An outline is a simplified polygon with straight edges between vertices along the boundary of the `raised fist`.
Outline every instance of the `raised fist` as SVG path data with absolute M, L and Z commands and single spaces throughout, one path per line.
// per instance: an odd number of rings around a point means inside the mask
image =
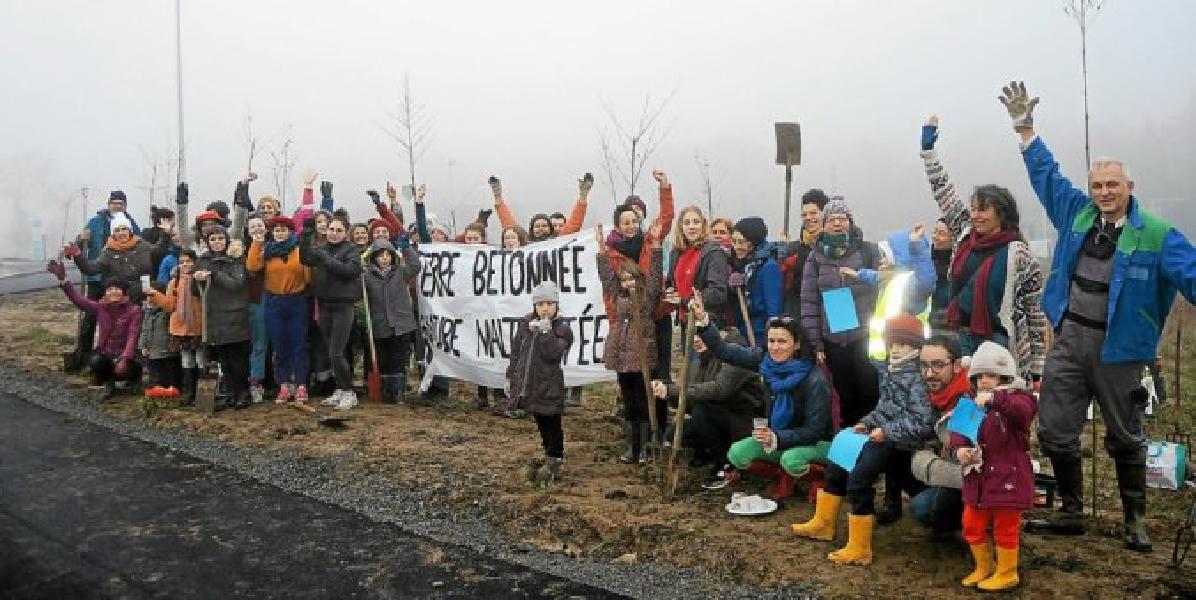
M 500 179 L 494 176 L 490 176 L 488 180 L 489 185 L 495 198 L 499 198 L 502 197 L 502 187 Z
M 594 179 L 592 174 L 587 172 L 579 181 L 579 188 L 581 195 L 586 196 L 591 190 L 594 183 Z
M 322 198 L 331 198 L 332 196 L 333 186 L 332 182 L 326 180 L 321 182 L 320 186 L 320 190 Z

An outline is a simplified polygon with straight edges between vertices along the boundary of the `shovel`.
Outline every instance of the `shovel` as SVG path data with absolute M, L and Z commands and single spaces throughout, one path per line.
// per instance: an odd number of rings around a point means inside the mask
M 745 296 L 742 287 L 737 287 L 736 290 L 741 311 L 750 347 L 756 347 L 756 343 L 754 331 L 747 306 Z
M 382 396 L 382 392 L 377 353 L 373 334 L 372 321 L 368 296 L 365 280 L 365 272 L 363 271 L 361 278 L 369 347 L 370 351 L 372 367 L 367 376 L 367 394 L 369 402 L 376 404 L 381 402 Z
M 209 389 L 198 390 L 195 399 L 195 408 L 206 415 L 211 415 L 215 413 L 216 397 L 216 385 Z M 206 281 L 199 284 L 200 290 L 201 322 L 201 347 L 200 352 L 206 352 L 208 336 L 208 318 L 206 298 L 209 286 Z M 189 290 L 184 292 L 189 294 Z
M 687 406 L 687 400 L 688 376 L 692 354 L 692 349 L 695 332 L 695 319 L 693 311 L 687 312 L 682 351 L 683 351 L 683 361 L 679 373 L 680 382 L 677 415 L 674 427 L 673 438 L 673 446 L 667 463 L 666 478 L 669 486 L 668 497 L 675 495 L 680 479 L 680 473 L 676 468 L 676 459 L 681 447 Z
M 650 462 L 656 462 L 659 457 L 660 447 L 659 418 L 656 408 L 656 400 L 652 391 L 651 380 L 651 371 L 648 365 L 648 358 L 646 352 L 646 346 L 641 346 L 639 354 L 640 366 L 646 398 L 651 432 L 650 440 L 642 440 L 641 443 L 646 445 L 646 455 Z M 642 331 L 645 311 L 644 293 L 637 288 L 632 297 L 633 301 L 634 318 L 633 322 L 637 331 Z

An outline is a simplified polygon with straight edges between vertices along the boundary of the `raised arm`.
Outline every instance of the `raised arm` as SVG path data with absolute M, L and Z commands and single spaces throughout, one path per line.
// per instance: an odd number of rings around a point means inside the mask
M 721 338 L 717 327 L 712 324 L 708 324 L 697 331 L 703 342 L 716 358 L 731 365 L 752 371 L 756 371 L 765 356 L 763 350 L 753 347 L 751 348 L 727 342 Z
M 1196 251 L 1184 234 L 1172 227 L 1164 237 L 1160 267 L 1164 278 L 1170 285 L 1176 289 L 1191 303 L 1196 303 Z
M 304 224 L 307 218 L 314 214 L 314 193 L 312 187 L 314 183 L 317 173 L 308 169 L 303 175 L 303 182 L 304 186 L 301 198 L 301 203 L 294 213 L 293 218 L 297 235 L 302 236 Z
M 656 220 L 656 224 L 665 235 L 672 229 L 674 214 L 674 201 L 673 190 L 666 174 L 660 170 L 653 170 L 653 176 L 659 184 L 659 213 Z
M 488 181 L 492 191 L 494 199 L 494 206 L 499 218 L 501 226 L 504 229 L 518 225 L 518 221 L 503 198 L 503 193 L 500 179 L 492 175 Z
M 928 118 L 922 129 L 921 145 L 925 171 L 935 200 L 953 239 L 959 238 L 970 223 L 968 210 L 960 199 L 953 184 L 934 147 L 938 137 L 938 118 L 936 114 Z
M 189 185 L 185 182 L 180 182 L 176 189 L 175 216 L 175 225 L 178 229 L 180 238 L 180 246 L 184 249 L 194 249 L 195 245 L 195 234 L 191 226 L 189 215 Z
M 429 243 L 433 240 L 427 227 L 427 223 L 425 203 L 426 191 L 426 187 L 421 184 L 415 196 L 416 228 L 416 232 L 421 243 Z
M 1015 262 L 1017 272 L 1014 284 L 1014 301 L 1020 309 L 1014 311 L 1026 315 L 1026 321 L 1016 349 L 1019 360 L 1019 367 L 1024 371 L 1021 375 L 1040 379 L 1043 373 L 1046 350 L 1045 331 L 1048 325 L 1048 321 L 1042 309 L 1041 299 L 1044 277 L 1040 265 L 1032 256 L 1026 243 L 1010 247 L 1016 251 Z
M 594 179 L 591 173 L 586 173 L 579 181 L 579 197 L 575 202 L 565 224 L 562 229 L 562 234 L 571 234 L 579 231 L 584 221 L 586 215 L 588 203 L 588 195 L 592 188 Z

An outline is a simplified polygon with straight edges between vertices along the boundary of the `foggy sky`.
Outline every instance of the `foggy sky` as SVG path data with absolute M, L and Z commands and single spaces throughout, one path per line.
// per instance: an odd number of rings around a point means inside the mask
M 1035 114 L 1038 130 L 1074 180 L 1083 179 L 1083 122 L 1078 27 L 1056 0 L 988 2 L 920 1 L 728 2 L 365 2 L 183 0 L 183 35 L 187 174 L 194 203 L 230 198 L 234 182 L 246 170 L 245 118 L 250 114 L 263 145 L 253 165 L 263 178 L 252 186 L 253 197 L 275 193 L 268 153 L 280 141 L 275 134 L 290 124 L 297 161 L 289 194 L 296 197 L 301 169 L 311 167 L 336 184 L 336 199 L 360 220 L 369 205 L 363 190 L 408 180 L 408 170 L 396 144 L 381 131 L 399 98 L 404 72 L 428 117 L 432 140 L 417 167 L 417 180 L 428 183 L 430 210 L 445 221 L 455 209 L 459 227 L 490 201 L 485 177 L 499 175 L 521 222 L 535 212 L 569 209 L 580 174 L 591 170 L 597 179 L 586 224 L 609 223 L 612 202 L 599 151 L 599 132 L 609 124 L 603 102 L 625 121 L 634 121 L 646 94 L 658 100 L 677 90 L 661 121 L 669 134 L 648 164 L 670 172 L 680 205 L 705 202 L 696 155 L 710 162 L 716 214 L 735 218 L 759 213 L 776 233 L 780 228 L 784 169 L 774 165 L 773 121 L 798 121 L 803 129 L 803 164 L 795 170 L 794 196 L 813 186 L 846 196 L 871 239 L 936 215 L 918 154 L 919 125 L 930 112 L 942 115 L 941 154 L 960 189 L 991 182 L 1011 187 L 1030 226 L 1040 217 L 1006 114 L 995 98 L 1003 82 L 1017 77 L 1043 99 Z M 148 221 L 148 177 L 142 152 L 170 161 L 177 145 L 174 51 L 174 3 L 166 0 L 0 1 L 0 70 L 7 84 L 0 113 L 0 201 L 13 208 L 0 231 L 0 255 L 25 254 L 29 216 L 44 217 L 51 246 L 58 244 L 64 200 L 72 189 L 91 186 L 88 216 L 101 207 L 109 189 L 123 188 L 139 221 Z M 1196 2 L 1108 0 L 1089 30 L 1089 79 L 1093 156 L 1114 155 L 1130 162 L 1144 204 L 1182 222 L 1196 222 L 1176 209 L 1196 197 L 1190 177 L 1196 162 Z M 78 203 L 68 225 L 73 233 L 84 224 Z M 655 197 L 647 173 L 638 190 Z

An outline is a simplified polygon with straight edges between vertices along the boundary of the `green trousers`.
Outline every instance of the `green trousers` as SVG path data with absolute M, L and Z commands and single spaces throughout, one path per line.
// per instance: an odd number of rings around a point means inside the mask
M 827 441 L 820 441 L 810 446 L 799 446 L 771 452 L 766 452 L 762 443 L 754 438 L 749 436 L 734 443 L 729 449 L 727 457 L 729 462 L 738 469 L 745 469 L 752 461 L 760 460 L 780 465 L 786 472 L 792 475 L 800 475 L 804 473 L 811 462 L 825 462 L 831 443 Z

